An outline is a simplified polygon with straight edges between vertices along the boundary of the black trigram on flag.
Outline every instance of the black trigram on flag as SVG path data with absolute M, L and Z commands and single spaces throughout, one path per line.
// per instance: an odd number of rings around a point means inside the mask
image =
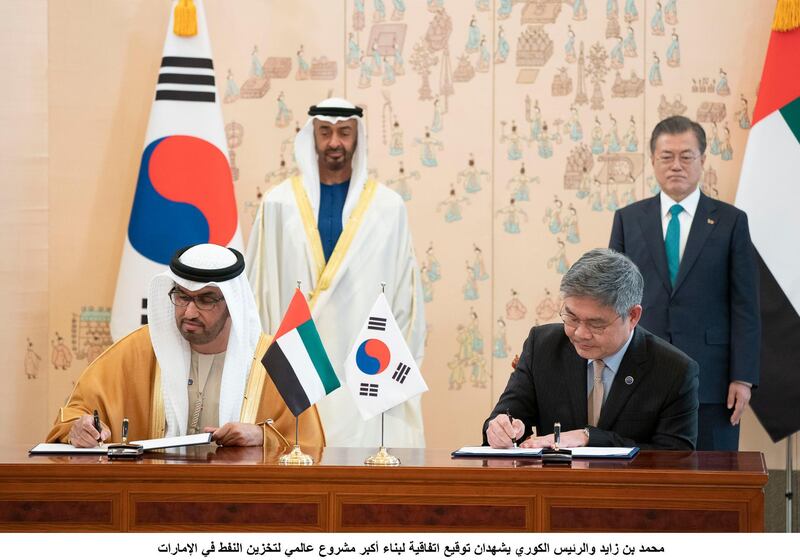
M 166 100 L 200 102 L 215 102 L 215 80 L 213 72 L 213 63 L 211 59 L 206 58 L 171 56 L 164 56 L 162 60 L 155 100 L 157 101 Z
M 392 379 L 396 381 L 402 385 L 406 379 L 409 372 L 411 368 L 401 362 L 400 362 L 392 376 Z
M 378 384 L 362 383 L 361 382 L 360 387 L 359 396 L 375 397 L 379 396 L 378 395 Z
M 368 330 L 372 330 L 385 331 L 386 329 L 387 319 L 379 317 L 369 317 L 368 322 Z
M 142 302 L 141 306 L 140 323 L 142 325 L 147 325 L 148 323 L 147 309 L 148 305 L 148 298 L 142 298 L 141 302 Z

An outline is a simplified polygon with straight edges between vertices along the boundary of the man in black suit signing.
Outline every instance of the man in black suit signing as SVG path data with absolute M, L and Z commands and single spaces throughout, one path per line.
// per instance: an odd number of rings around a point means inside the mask
M 638 266 L 645 280 L 642 325 L 654 334 L 675 345 L 697 361 L 700 368 L 697 450 L 738 450 L 739 419 L 751 397 L 751 387 L 758 383 L 760 352 L 760 326 L 758 294 L 758 271 L 755 252 L 750 239 L 746 214 L 733 206 L 707 197 L 698 188 L 705 160 L 706 138 L 702 126 L 684 117 L 672 116 L 656 124 L 650 139 L 651 162 L 662 193 L 618 210 L 615 214 L 609 247 L 625 254 Z
M 635 264 L 625 256 L 607 249 L 595 249 L 582 256 L 563 277 L 560 288 L 563 305 L 560 316 L 565 323 L 544 325 L 531 329 L 516 367 L 500 399 L 484 425 L 484 443 L 496 448 L 511 447 L 514 441 L 522 441 L 521 447 L 554 447 L 553 426 L 558 421 L 562 427 L 560 447 L 603 446 L 637 446 L 641 448 L 694 450 L 697 434 L 698 386 L 698 364 L 684 353 L 638 326 L 642 313 L 643 278 Z M 535 426 L 542 435 L 530 437 Z

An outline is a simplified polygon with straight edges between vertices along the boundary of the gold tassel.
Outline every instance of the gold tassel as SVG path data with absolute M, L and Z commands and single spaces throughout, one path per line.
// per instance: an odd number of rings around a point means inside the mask
M 800 28 L 800 0 L 777 0 L 777 4 L 771 30 L 783 32 L 789 31 Z
M 179 0 L 174 13 L 174 25 L 173 30 L 176 35 L 186 37 L 190 37 L 197 34 L 197 22 L 196 9 L 193 0 Z

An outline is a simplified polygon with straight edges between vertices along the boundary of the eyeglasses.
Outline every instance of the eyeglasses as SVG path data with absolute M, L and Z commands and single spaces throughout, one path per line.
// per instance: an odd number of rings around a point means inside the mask
M 683 152 L 679 154 L 675 154 L 668 152 L 658 154 L 655 159 L 660 165 L 667 166 L 673 163 L 673 162 L 677 158 L 681 166 L 688 166 L 702 155 L 692 152 Z
M 562 310 L 560 316 L 566 327 L 574 330 L 582 325 L 593 335 L 600 336 L 622 316 L 618 315 L 613 321 L 604 323 L 594 320 L 584 321 L 580 320 L 573 315 L 567 312 Z
M 197 296 L 191 296 L 177 289 L 172 289 L 168 294 L 171 301 L 176 307 L 188 307 L 189 304 L 193 302 L 198 310 L 207 311 L 213 309 L 217 303 L 224 300 L 224 297 L 216 297 L 210 294 L 201 294 Z

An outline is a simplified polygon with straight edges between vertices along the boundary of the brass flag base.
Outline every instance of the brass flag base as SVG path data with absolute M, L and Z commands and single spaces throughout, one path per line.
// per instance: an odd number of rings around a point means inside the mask
M 396 457 L 389 454 L 386 448 L 383 445 L 378 452 L 378 453 L 365 459 L 365 465 L 374 466 L 400 466 L 400 460 Z
M 313 461 L 312 457 L 302 452 L 299 445 L 295 445 L 290 453 L 279 456 L 279 465 L 300 465 L 305 466 L 312 465 Z

